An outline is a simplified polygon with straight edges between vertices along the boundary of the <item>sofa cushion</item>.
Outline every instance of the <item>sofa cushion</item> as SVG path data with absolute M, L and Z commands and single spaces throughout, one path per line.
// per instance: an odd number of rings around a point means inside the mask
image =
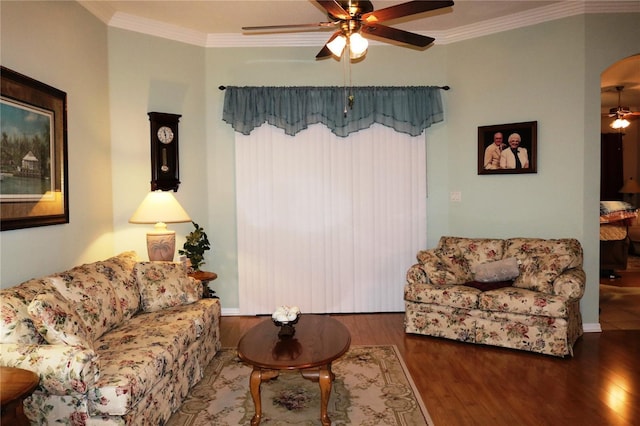
M 102 366 L 100 378 L 96 384 L 96 389 L 90 396 L 90 410 L 92 414 L 124 415 L 143 398 L 165 375 L 176 373 L 165 370 L 177 361 L 179 357 L 186 353 L 189 346 L 196 341 L 203 328 L 198 322 L 202 310 L 177 306 L 166 310 L 139 314 L 95 342 L 96 351 L 100 357 Z
M 438 248 L 447 256 L 460 256 L 466 260 L 470 267 L 483 263 L 502 259 L 504 257 L 504 247 L 505 241 L 500 239 L 472 238 L 454 237 L 444 236 L 439 240 Z
M 128 319 L 138 312 L 140 308 L 140 294 L 133 270 L 134 266 L 139 260 L 135 251 L 128 251 L 103 261 L 96 262 L 96 271 L 105 276 L 114 290 L 123 314 L 123 320 Z
M 503 253 L 504 241 L 495 239 L 479 239 L 442 236 L 439 241 L 438 248 L 419 252 L 417 257 L 431 282 L 438 285 L 455 284 L 461 284 L 474 280 L 472 268 L 481 263 L 502 259 Z
M 459 255 L 452 254 L 448 255 L 444 254 L 440 249 L 424 251 L 420 257 L 422 264 L 422 268 L 426 274 L 430 283 L 437 285 L 446 285 L 462 283 L 472 279 L 472 275 L 469 269 L 468 262 Z
M 202 294 L 202 286 L 201 282 L 192 278 L 187 276 L 184 266 L 180 263 L 168 262 L 138 262 L 134 268 L 136 278 L 141 296 L 141 306 L 143 311 L 148 312 L 152 312 L 170 307 L 193 303 L 201 298 Z
M 572 261 L 572 257 L 567 254 L 560 255 L 554 254 L 548 254 L 550 255 L 538 256 L 533 255 L 526 258 L 521 265 L 521 274 L 514 280 L 513 287 L 523 288 L 549 294 L 553 293 L 553 283 L 558 276 L 568 268 Z
M 567 268 L 582 267 L 583 259 L 583 253 L 582 248 L 578 240 L 574 239 L 551 239 L 529 238 L 513 238 L 506 240 L 504 257 L 514 257 L 523 262 L 532 255 L 543 256 L 551 254 L 562 255 L 569 255 L 571 260 Z
M 32 279 L 17 286 L 6 289 L 0 290 L 0 343 L 39 344 L 47 343 L 36 329 L 28 312 L 28 307 L 33 298 L 39 294 L 46 291 L 48 282 L 42 279 Z
M 459 308 L 469 309 L 477 307 L 480 290 L 468 286 L 460 285 L 443 285 L 421 284 L 407 284 L 404 289 L 404 300 L 409 301 L 428 304 L 434 304 Z
M 503 312 L 507 312 L 515 314 L 536 315 L 554 318 L 567 318 L 569 310 L 568 309 L 567 299 L 561 296 L 552 295 L 515 287 L 507 287 L 499 289 L 479 293 L 478 308 L 485 311 Z
M 31 302 L 28 308 L 29 313 L 37 330 L 49 344 L 64 344 L 72 346 L 78 346 L 86 348 L 93 348 L 91 335 L 82 319 L 78 316 L 73 306 L 63 297 L 58 292 L 42 293 L 35 297 Z
M 497 282 L 511 280 L 517 277 L 520 273 L 518 266 L 518 260 L 513 257 L 509 257 L 503 259 L 489 262 L 481 263 L 474 266 L 471 269 L 474 275 L 475 281 L 484 282 Z
M 92 341 L 97 339 L 109 330 L 121 323 L 124 317 L 114 290 L 106 276 L 98 272 L 98 262 L 75 267 L 67 271 L 47 277 L 51 284 L 63 297 L 71 302 L 79 315 L 86 325 Z

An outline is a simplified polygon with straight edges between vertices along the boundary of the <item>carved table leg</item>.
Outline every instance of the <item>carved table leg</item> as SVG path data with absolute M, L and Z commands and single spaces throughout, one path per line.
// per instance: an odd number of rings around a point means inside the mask
M 260 423 L 262 415 L 261 401 L 260 386 L 262 382 L 272 379 L 278 376 L 279 372 L 276 370 L 263 370 L 258 367 L 254 367 L 250 377 L 250 390 L 254 404 L 255 409 L 255 413 L 251 421 L 251 426 L 258 426 Z
M 330 426 L 331 422 L 328 415 L 327 410 L 328 403 L 330 396 L 332 385 L 333 376 L 331 371 L 330 364 L 327 366 L 321 367 L 319 371 L 319 382 L 321 394 L 321 421 L 323 426 Z
M 335 377 L 335 376 L 331 370 L 331 365 L 330 363 L 317 369 L 301 370 L 301 375 L 306 379 L 319 383 L 321 395 L 321 421 L 323 426 L 330 426 L 331 424 L 327 411 L 328 403 L 332 387 L 332 383 Z

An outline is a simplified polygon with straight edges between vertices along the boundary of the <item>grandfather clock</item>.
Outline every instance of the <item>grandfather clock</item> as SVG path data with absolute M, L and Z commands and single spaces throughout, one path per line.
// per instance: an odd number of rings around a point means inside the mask
M 151 190 L 170 190 L 177 191 L 180 183 L 179 177 L 178 124 L 181 115 L 175 114 L 156 112 L 148 112 L 150 123 L 151 163 Z

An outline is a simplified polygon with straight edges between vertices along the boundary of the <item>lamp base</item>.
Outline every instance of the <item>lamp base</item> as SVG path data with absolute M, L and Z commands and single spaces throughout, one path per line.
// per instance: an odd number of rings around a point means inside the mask
M 149 260 L 154 261 L 173 261 L 175 249 L 175 231 L 166 230 L 161 232 L 151 232 L 147 233 L 147 247 Z

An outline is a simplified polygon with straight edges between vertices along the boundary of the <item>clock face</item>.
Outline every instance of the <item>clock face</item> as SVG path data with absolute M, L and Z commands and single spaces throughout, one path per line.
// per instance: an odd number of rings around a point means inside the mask
M 158 129 L 157 136 L 161 143 L 167 144 L 171 143 L 173 141 L 174 137 L 173 131 L 172 131 L 170 127 L 164 126 L 163 126 Z

